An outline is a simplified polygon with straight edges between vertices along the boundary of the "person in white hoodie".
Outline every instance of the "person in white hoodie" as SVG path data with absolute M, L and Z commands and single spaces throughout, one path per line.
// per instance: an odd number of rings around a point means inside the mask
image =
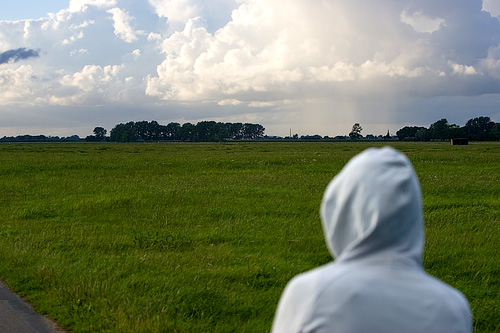
M 323 229 L 329 251 L 336 258 L 333 262 L 294 277 L 287 285 L 279 301 L 271 332 L 454 332 L 470 332 L 472 328 L 470 307 L 466 299 L 460 292 L 426 273 L 422 264 L 424 236 L 422 197 L 419 183 L 410 161 L 401 153 L 389 147 L 368 149 L 353 158 L 331 182 L 326 189 L 320 209 Z

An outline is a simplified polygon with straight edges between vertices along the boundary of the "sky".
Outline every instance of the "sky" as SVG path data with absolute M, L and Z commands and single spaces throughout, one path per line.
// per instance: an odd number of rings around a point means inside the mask
M 267 135 L 287 136 L 291 131 L 300 135 L 347 135 L 355 122 L 362 124 L 362 135 L 393 133 L 405 126 L 427 126 L 445 117 L 451 124 L 463 126 L 471 117 L 486 116 L 500 123 L 500 0 L 294 0 L 285 2 L 278 0 L 19 0 L 2 5 L 0 13 L 0 137 L 21 135 L 88 136 L 98 125 L 110 131 L 116 124 L 132 121 L 155 120 L 162 124 L 208 121 L 260 123 L 265 127 Z

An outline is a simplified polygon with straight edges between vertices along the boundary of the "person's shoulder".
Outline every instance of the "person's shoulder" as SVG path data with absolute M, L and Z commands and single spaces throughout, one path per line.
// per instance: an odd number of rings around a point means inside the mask
M 331 263 L 321 266 L 297 275 L 289 281 L 285 289 L 290 294 L 299 294 L 303 297 L 310 299 L 316 298 L 322 294 L 328 289 L 333 286 L 351 285 L 352 279 L 359 275 L 359 270 L 349 267 L 352 265 L 344 265 L 339 263 L 331 262 Z
M 433 276 L 428 274 L 429 273 L 425 273 L 429 279 L 429 280 L 435 287 L 437 293 L 442 295 L 444 296 L 446 295 L 453 298 L 457 300 L 461 300 L 467 302 L 467 301 L 465 297 L 459 290 L 444 282 Z
M 323 272 L 328 269 L 324 267 L 329 265 L 325 265 L 299 274 L 294 276 L 287 284 L 285 290 L 289 292 L 293 290 L 294 291 L 301 290 L 312 289 L 315 284 L 315 281 L 318 281 L 324 275 Z
M 336 271 L 338 270 L 338 265 L 332 262 L 327 264 L 320 266 L 305 272 L 299 274 L 295 276 L 289 281 L 289 285 L 296 287 L 317 286 L 329 281 L 336 275 Z
M 460 316 L 466 315 L 470 316 L 471 311 L 470 306 L 466 298 L 461 291 L 444 282 L 440 280 L 435 277 L 425 273 L 428 277 L 430 282 L 434 285 L 433 291 L 436 297 L 442 301 L 446 306 L 450 313 L 458 314 Z
M 288 282 L 281 296 L 273 323 L 272 332 L 298 332 L 302 330 L 302 326 L 308 319 L 311 314 L 314 310 L 317 297 L 323 283 L 325 277 L 331 269 L 329 264 L 297 275 Z

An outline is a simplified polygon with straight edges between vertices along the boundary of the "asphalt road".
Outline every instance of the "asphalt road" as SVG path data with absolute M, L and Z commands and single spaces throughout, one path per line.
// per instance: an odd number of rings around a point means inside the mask
M 25 302 L 16 294 L 10 291 L 4 283 L 0 280 L 0 333 L 46 333 L 65 332 L 56 323 L 44 316 L 35 312 L 29 304 Z

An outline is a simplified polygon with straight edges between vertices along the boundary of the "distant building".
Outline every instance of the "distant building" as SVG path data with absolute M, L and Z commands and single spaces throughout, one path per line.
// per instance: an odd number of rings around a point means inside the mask
M 451 145 L 468 145 L 469 141 L 468 138 L 455 138 L 451 139 Z

